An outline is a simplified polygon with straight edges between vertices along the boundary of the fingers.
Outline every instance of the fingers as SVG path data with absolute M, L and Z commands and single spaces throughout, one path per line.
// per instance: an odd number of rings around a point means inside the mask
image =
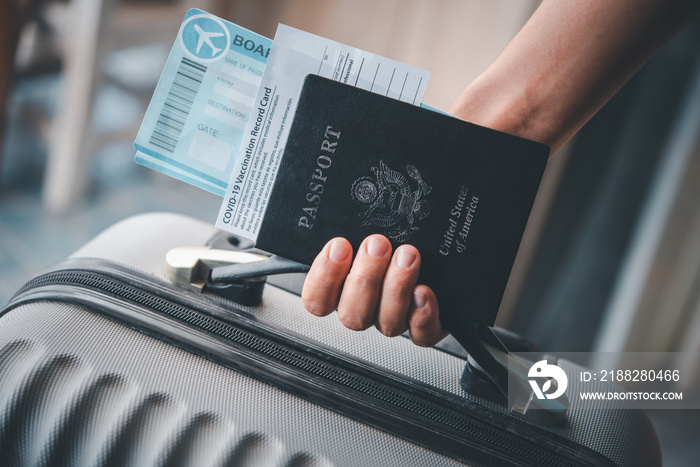
M 413 299 L 408 319 L 409 323 L 409 335 L 412 342 L 418 346 L 427 347 L 437 344 L 441 340 L 449 333 L 442 328 L 439 318 L 439 311 L 437 299 L 434 292 L 428 287 L 424 285 L 418 285 L 413 292 Z
M 420 269 L 421 259 L 418 250 L 410 245 L 401 245 L 392 253 L 392 246 L 388 239 L 381 235 L 371 235 L 361 244 L 353 261 L 351 244 L 343 238 L 336 238 L 330 241 L 316 258 L 307 276 L 302 293 L 302 303 L 307 310 L 317 316 L 325 316 L 337 308 L 340 321 L 346 327 L 353 330 L 364 330 L 375 324 L 379 331 L 388 336 L 398 336 L 408 329 L 411 340 L 418 346 L 432 346 L 447 335 L 440 324 L 437 298 L 432 290 L 424 285 L 416 285 Z
M 338 315 L 341 322 L 345 327 L 354 330 L 365 330 L 374 324 L 382 289 L 383 280 L 392 258 L 392 248 L 388 239 L 381 235 L 371 235 L 364 240 L 359 248 L 351 269 L 346 279 L 338 306 Z
M 385 335 L 391 337 L 400 335 L 408 329 L 408 315 L 412 300 L 412 293 L 417 281 L 420 268 L 420 255 L 417 249 L 410 245 L 402 245 L 396 249 L 384 278 L 379 308 L 375 320 L 376 328 Z
M 335 238 L 328 242 L 316 258 L 309 271 L 302 290 L 302 304 L 309 312 L 317 316 L 324 316 L 336 309 L 344 281 L 352 264 L 352 248 L 349 242 L 342 238 Z

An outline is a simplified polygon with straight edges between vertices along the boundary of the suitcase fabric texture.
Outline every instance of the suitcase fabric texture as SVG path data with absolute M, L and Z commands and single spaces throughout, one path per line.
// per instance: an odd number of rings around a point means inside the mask
M 180 215 L 160 213 L 133 217 L 111 227 L 59 265 L 37 276 L 18 292 L 0 314 L 0 465 L 194 465 L 198 466 L 249 465 L 542 465 L 636 466 L 661 464 L 660 449 L 653 428 L 643 412 L 635 410 L 592 411 L 573 398 L 565 423 L 552 427 L 539 426 L 514 415 L 487 394 L 469 394 L 459 384 L 467 360 L 445 351 L 415 347 L 406 337 L 386 338 L 373 329 L 358 334 L 342 327 L 335 314 L 319 319 L 304 311 L 298 295 L 267 283 L 261 305 L 245 307 L 216 296 L 196 292 L 171 283 L 162 272 L 165 255 L 172 247 L 206 245 L 217 233 L 210 225 Z M 575 365 L 560 361 L 575 389 Z

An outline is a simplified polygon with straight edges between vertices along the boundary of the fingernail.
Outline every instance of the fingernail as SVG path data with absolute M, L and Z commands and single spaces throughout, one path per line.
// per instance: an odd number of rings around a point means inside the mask
M 396 263 L 399 268 L 405 269 L 409 269 L 414 263 L 416 259 L 416 255 L 409 251 L 404 248 L 399 250 L 396 256 Z
M 329 259 L 334 262 L 339 263 L 343 262 L 347 257 L 349 253 L 349 250 L 345 242 L 341 240 L 333 240 L 330 247 L 329 252 Z
M 367 246 L 367 250 L 369 254 L 374 257 L 383 257 L 386 252 L 388 248 L 388 244 L 378 238 L 372 238 L 369 239 Z
M 414 291 L 413 296 L 413 297 L 416 308 L 423 308 L 427 303 L 427 298 L 425 295 L 415 292 Z

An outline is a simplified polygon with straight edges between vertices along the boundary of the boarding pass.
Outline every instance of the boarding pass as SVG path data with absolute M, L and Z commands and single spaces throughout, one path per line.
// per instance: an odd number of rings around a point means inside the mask
M 255 104 L 255 99 L 272 45 L 271 40 L 201 10 L 193 9 L 186 14 L 134 144 L 137 151 L 136 162 L 221 196 L 225 193 L 237 154 L 245 133 L 247 123 Z
M 185 16 L 135 142 L 137 162 L 225 198 L 216 226 L 254 240 L 277 171 L 303 79 L 310 72 L 417 105 L 421 103 L 430 73 L 413 67 L 280 24 L 274 41 L 200 10 L 192 9 Z

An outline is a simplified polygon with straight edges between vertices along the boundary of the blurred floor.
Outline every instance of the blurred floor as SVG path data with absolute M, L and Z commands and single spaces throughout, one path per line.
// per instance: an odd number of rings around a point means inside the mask
M 0 303 L 5 304 L 17 288 L 33 275 L 71 253 L 96 234 L 116 221 L 137 213 L 165 210 L 187 214 L 212 222 L 217 214 L 220 198 L 139 166 L 134 162 L 133 135 L 127 131 L 115 138 L 109 138 L 93 149 L 89 170 L 92 183 L 88 195 L 74 209 L 62 216 L 47 215 L 43 208 L 40 192 L 46 154 L 45 136 L 48 132 L 48 119 L 55 105 L 59 88 L 60 74 L 21 80 L 17 83 L 10 98 L 2 160 L 0 194 Z M 145 104 L 114 85 L 105 82 L 97 90 L 91 125 L 97 134 L 111 134 L 142 120 Z M 153 60 L 153 54 L 141 54 L 140 60 Z
M 118 185 L 95 193 L 79 210 L 60 217 L 49 217 L 44 214 L 38 192 L 20 193 L 5 193 L 0 200 L 0 302 L 4 305 L 16 290 L 33 275 L 70 254 L 104 228 L 128 216 L 144 212 L 161 211 L 172 211 L 193 216 L 212 222 L 218 210 L 219 198 L 191 187 L 176 187 L 158 180 L 149 180 L 142 173 Z

